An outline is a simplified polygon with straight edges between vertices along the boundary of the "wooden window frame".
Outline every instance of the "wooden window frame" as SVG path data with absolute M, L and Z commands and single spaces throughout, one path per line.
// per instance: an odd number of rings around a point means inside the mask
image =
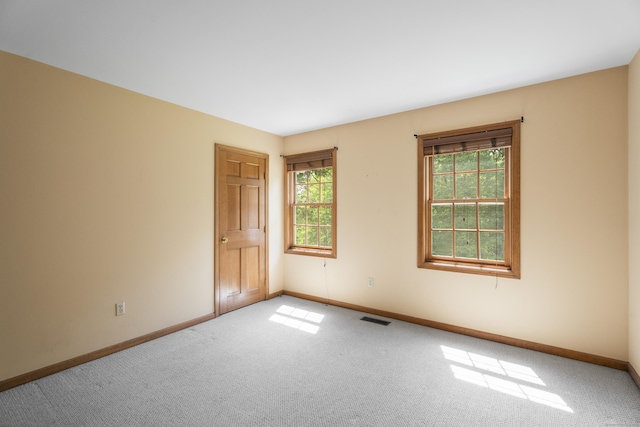
M 421 135 L 417 136 L 418 146 L 418 267 L 422 268 L 519 279 L 521 275 L 520 266 L 520 120 L 513 121 Z M 433 155 L 445 153 L 457 153 L 467 151 L 475 151 L 498 146 L 509 147 L 508 161 L 505 165 L 505 187 L 508 188 L 505 207 L 505 262 L 492 262 L 476 260 L 449 260 L 432 256 L 431 251 L 430 209 L 429 209 L 431 174 L 429 168 L 430 160 Z M 510 133 L 510 140 L 506 139 L 506 133 Z
M 332 258 L 337 258 L 337 158 L 336 154 L 337 148 L 284 156 L 284 184 L 285 188 L 284 225 L 285 232 L 284 241 L 284 253 L 293 254 Z M 332 167 L 332 187 L 333 197 L 331 207 L 332 222 L 331 227 L 331 248 L 311 246 L 301 246 L 295 244 L 294 220 L 295 216 L 294 212 L 295 192 L 295 173 L 300 171 L 318 169 L 326 167 Z

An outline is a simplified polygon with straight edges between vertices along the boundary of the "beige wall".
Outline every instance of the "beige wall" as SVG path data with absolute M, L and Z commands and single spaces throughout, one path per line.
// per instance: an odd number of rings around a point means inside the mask
M 629 361 L 638 373 L 640 370 L 640 243 L 640 117 L 640 50 L 629 66 L 629 86 L 628 109 L 629 141 L 629 279 Z
M 213 275 L 214 143 L 224 143 L 270 154 L 270 291 L 282 290 L 282 138 L 134 93 L 6 53 L 0 52 L 0 313 L 0 381 L 30 371 L 213 312 Z M 114 303 L 125 300 L 127 315 L 115 318 Z
M 627 66 L 542 84 L 284 138 L 285 152 L 289 154 L 338 145 L 338 259 L 325 259 L 285 254 L 285 289 L 331 299 L 627 361 L 628 355 L 627 159 Z M 517 280 L 417 269 L 417 176 L 416 141 L 413 135 L 517 119 L 524 115 L 522 130 L 522 247 L 522 280 Z M 375 287 L 367 288 L 367 276 L 375 278 Z

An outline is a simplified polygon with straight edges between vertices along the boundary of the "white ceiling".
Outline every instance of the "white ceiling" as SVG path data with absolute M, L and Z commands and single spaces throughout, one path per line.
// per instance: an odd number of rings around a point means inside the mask
M 0 49 L 134 91 L 280 135 L 286 135 L 413 109 L 607 68 L 628 64 L 640 46 L 640 0 L 321 0 L 0 0 Z

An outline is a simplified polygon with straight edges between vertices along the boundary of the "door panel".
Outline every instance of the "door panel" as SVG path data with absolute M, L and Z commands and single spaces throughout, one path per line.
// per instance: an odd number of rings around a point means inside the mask
M 245 268 L 241 282 L 248 291 L 257 291 L 259 287 L 260 273 L 259 268 L 255 268 L 261 264 L 259 264 L 260 248 L 256 246 L 252 247 L 248 247 L 243 250 L 243 256 L 246 258 L 242 261 Z
M 247 193 L 247 229 L 255 230 L 260 228 L 259 217 L 259 211 L 260 199 L 259 195 L 260 189 L 259 187 L 251 186 L 247 186 L 245 190 Z
M 249 152 L 216 144 L 216 256 L 215 291 L 217 313 L 221 314 L 265 299 L 267 283 L 266 222 L 266 172 L 268 164 L 268 155 Z
M 222 281 L 226 286 L 226 295 L 232 295 L 239 294 L 241 290 L 240 284 L 241 270 L 241 251 L 237 248 L 232 250 L 227 250 L 225 255 L 226 267 L 221 270 L 221 277 Z
M 241 211 L 241 185 L 227 185 L 227 230 L 241 230 L 241 217 L 240 219 Z

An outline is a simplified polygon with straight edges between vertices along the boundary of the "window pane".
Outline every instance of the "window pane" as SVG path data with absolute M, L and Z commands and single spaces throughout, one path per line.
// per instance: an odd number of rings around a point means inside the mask
M 437 174 L 442 173 L 453 172 L 453 154 L 449 154 L 445 155 L 439 155 L 433 156 L 433 172 Z
M 432 231 L 432 254 L 436 256 L 443 256 L 452 257 L 453 250 L 452 245 L 452 231 Z
M 309 177 L 309 183 L 315 183 L 320 182 L 321 169 L 313 169 L 308 171 Z
M 306 227 L 304 226 L 296 226 L 295 229 L 295 244 L 298 245 L 305 245 L 306 243 Z
M 318 227 L 314 227 L 311 226 L 307 227 L 307 245 L 313 246 L 317 246 L 318 244 Z
M 477 232 L 457 231 L 456 230 L 455 235 L 456 242 L 455 240 L 455 257 L 472 258 L 477 258 Z
M 505 148 L 501 148 L 497 149 L 484 150 L 480 152 L 480 166 L 481 170 L 492 169 L 504 168 L 505 154 Z
M 455 156 L 455 160 L 456 172 L 473 171 L 477 170 L 477 157 L 478 153 L 474 151 L 475 152 L 468 152 L 457 154 Z
M 299 203 L 306 203 L 308 198 L 307 197 L 307 185 L 296 185 L 296 202 Z
M 308 180 L 308 171 L 303 171 L 305 172 L 297 172 L 296 175 L 296 183 L 306 183 Z
M 505 177 L 504 170 L 496 170 L 498 171 L 482 172 L 480 174 L 480 198 L 487 199 L 499 199 L 505 197 L 504 193 L 505 189 L 504 183 Z
M 308 202 L 311 203 L 319 203 L 320 201 L 320 184 L 309 184 L 308 187 Z
M 479 203 L 479 215 L 480 229 L 487 230 L 504 230 L 504 203 Z
M 318 216 L 319 208 L 317 207 L 308 206 L 307 209 L 307 224 L 313 225 L 317 225 L 319 220 Z
M 448 174 L 446 175 L 442 175 L 434 176 L 434 191 L 433 200 L 448 200 L 453 199 L 453 175 Z
M 480 232 L 480 258 L 486 260 L 495 260 L 504 261 L 504 233 L 496 232 Z
M 476 203 L 455 203 L 455 229 L 458 230 L 467 229 L 476 230 Z
M 456 174 L 456 199 L 477 199 L 477 173 L 464 173 L 462 174 Z
M 432 229 L 452 229 L 452 204 L 433 204 L 431 208 L 432 222 Z
M 320 230 L 320 246 L 331 247 L 332 245 L 331 227 L 321 227 Z
M 330 182 L 334 181 L 332 179 L 333 171 L 331 167 L 329 167 L 321 169 L 321 182 Z
M 319 210 L 319 220 L 321 225 L 331 225 L 332 223 L 332 211 L 331 207 L 320 207 Z
M 321 184 L 322 188 L 322 193 L 320 202 L 325 203 L 332 203 L 333 201 L 333 184 L 331 183 L 323 183 L 325 184 Z
M 294 208 L 295 212 L 295 224 L 302 225 L 306 224 L 306 212 L 307 210 L 306 206 L 297 206 Z

